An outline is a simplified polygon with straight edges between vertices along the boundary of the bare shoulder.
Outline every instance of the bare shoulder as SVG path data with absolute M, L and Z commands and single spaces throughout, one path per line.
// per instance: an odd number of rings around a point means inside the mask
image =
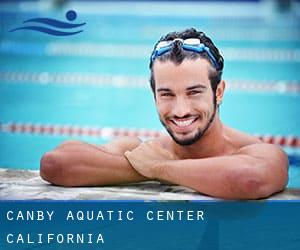
M 277 162 L 282 164 L 284 165 L 288 165 L 288 159 L 286 153 L 278 146 L 273 144 L 265 143 L 258 138 L 254 136 L 245 133 L 229 128 L 228 127 L 228 132 L 238 149 L 235 153 L 236 154 L 247 155 L 262 159 L 265 159 L 274 162 L 278 161 Z
M 250 135 L 241 131 L 229 127 L 225 127 L 225 134 L 227 138 L 228 142 L 229 141 L 239 149 L 252 144 L 263 143 L 260 139 L 252 135 Z
M 142 141 L 137 137 L 119 137 L 121 138 L 117 138 L 99 147 L 110 153 L 117 154 L 121 154 L 123 155 L 126 151 L 131 150 L 132 150 L 138 146 Z
M 288 165 L 288 158 L 286 154 L 279 146 L 271 144 L 265 143 L 258 143 L 254 144 L 251 144 L 243 147 L 238 150 L 237 154 L 240 154 L 249 155 L 257 158 L 266 159 L 273 162 L 279 162 L 285 165 Z

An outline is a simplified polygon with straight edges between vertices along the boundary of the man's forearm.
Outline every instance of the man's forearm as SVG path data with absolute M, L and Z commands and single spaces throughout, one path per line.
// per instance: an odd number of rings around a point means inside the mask
M 85 144 L 79 144 L 61 149 L 59 148 L 49 153 L 46 153 L 41 160 L 41 164 L 40 173 L 42 178 L 56 185 L 71 186 L 97 186 L 118 184 L 143 181 L 147 179 L 135 171 L 123 155 L 111 154 L 101 149 L 91 145 Z
M 263 166 L 258 166 L 259 162 L 248 156 L 226 156 L 222 157 L 217 157 L 201 159 L 175 160 L 164 161 L 157 165 L 156 178 L 189 187 L 199 192 L 213 196 L 231 199 L 252 199 L 261 198 L 270 195 L 270 189 L 265 191 L 266 180 L 262 176 Z

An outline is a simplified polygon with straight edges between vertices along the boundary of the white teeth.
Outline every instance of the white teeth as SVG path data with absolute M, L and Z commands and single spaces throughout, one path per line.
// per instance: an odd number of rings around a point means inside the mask
M 183 127 L 188 126 L 194 121 L 194 119 L 191 119 L 183 121 L 173 120 L 177 126 Z

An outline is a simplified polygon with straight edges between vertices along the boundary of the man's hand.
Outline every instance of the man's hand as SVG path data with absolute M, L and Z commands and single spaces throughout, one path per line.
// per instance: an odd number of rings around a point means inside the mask
M 173 160 L 177 160 L 176 156 L 167 150 L 163 148 L 159 143 L 153 141 L 150 141 L 142 143 L 132 151 L 126 151 L 124 155 L 130 163 L 135 170 L 142 175 L 148 178 L 152 179 L 158 177 L 159 167 L 158 163 L 162 163 L 164 161 Z
M 128 150 L 132 150 L 138 146 L 141 142 L 138 138 L 130 137 L 122 137 L 114 140 L 104 145 L 99 146 L 77 141 L 66 141 L 54 150 L 43 155 L 41 162 L 40 174 L 43 179 L 56 185 L 67 186 L 99 186 L 130 183 L 133 183 L 147 180 L 148 179 L 136 172 L 123 154 Z

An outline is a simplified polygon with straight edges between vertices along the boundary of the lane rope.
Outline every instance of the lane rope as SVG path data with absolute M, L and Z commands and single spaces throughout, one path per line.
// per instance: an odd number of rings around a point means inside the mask
M 66 136 L 81 136 L 94 137 L 106 139 L 111 138 L 128 136 L 132 136 L 144 138 L 156 138 L 165 134 L 164 132 L 156 130 L 144 129 L 117 128 L 107 127 L 92 127 L 88 126 L 68 125 L 61 125 L 57 124 L 53 125 L 44 124 L 22 123 L 0 123 L 0 132 L 9 133 L 20 133 L 36 135 Z M 300 148 L 300 137 L 295 136 L 269 135 L 263 135 L 255 134 L 256 137 L 260 138 L 263 142 L 294 148 Z
M 77 85 L 100 86 L 109 86 L 121 88 L 125 87 L 129 87 L 150 88 L 148 77 L 142 76 L 114 75 L 107 75 L 87 73 L 61 73 L 39 72 L 12 72 L 8 71 L 6 72 L 0 72 L 0 84 L 4 84 L 4 82 L 9 82 L 10 84 L 19 83 L 26 84 L 28 83 L 44 85 L 53 84 L 61 84 L 70 86 Z M 233 80 L 227 79 L 227 89 L 234 91 L 243 91 L 285 93 L 300 94 L 300 81 L 266 81 L 244 80 Z
M 71 43 L 65 42 L 50 42 L 43 46 L 38 43 L 9 41 L 4 41 L 0 43 L 0 52 L 4 54 L 9 54 L 29 56 L 59 56 L 96 57 L 119 58 L 144 59 L 148 58 L 152 50 L 152 46 L 139 44 L 103 44 L 88 42 Z M 221 47 L 220 49 L 227 61 L 260 62 L 300 62 L 300 50 L 297 48 L 268 48 L 270 47 L 262 48 L 243 48 Z

